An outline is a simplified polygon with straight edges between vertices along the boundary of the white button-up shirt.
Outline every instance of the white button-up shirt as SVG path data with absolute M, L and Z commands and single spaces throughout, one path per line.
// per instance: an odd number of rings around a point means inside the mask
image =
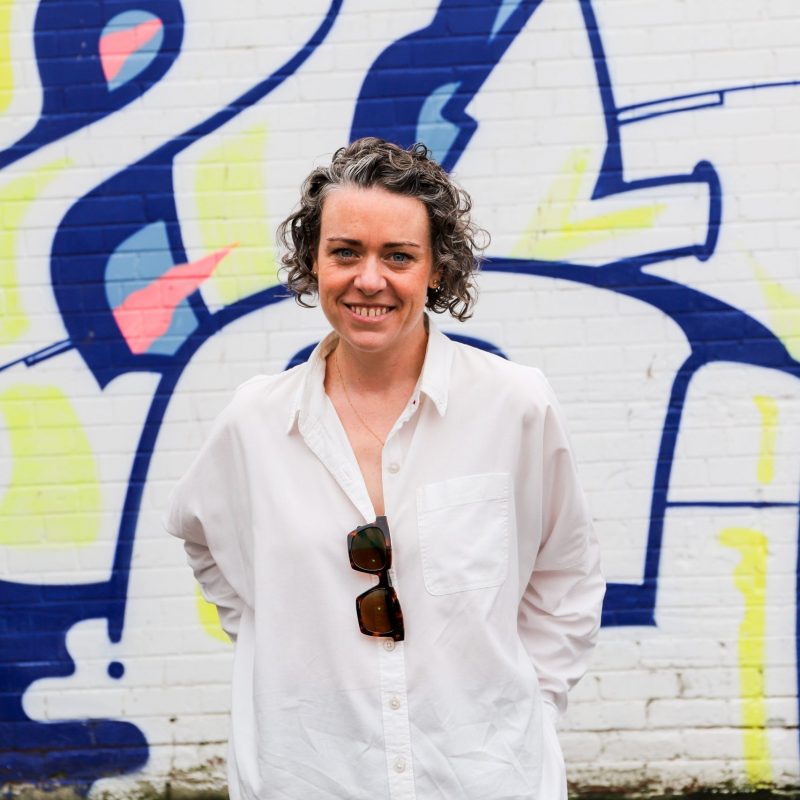
M 174 491 L 164 525 L 184 540 L 188 558 L 208 600 L 218 605 L 222 625 L 235 641 L 229 784 L 232 798 L 268 800 L 272 798 L 372 800 L 554 800 L 561 792 L 541 785 L 557 745 L 551 719 L 565 705 L 567 689 L 583 675 L 597 630 L 604 587 L 596 541 L 557 402 L 542 373 L 447 339 L 432 323 L 424 365 L 417 387 L 386 440 L 382 456 L 385 509 L 392 538 L 393 564 L 390 575 L 404 613 L 405 641 L 363 636 L 357 624 L 355 598 L 377 580 L 350 568 L 345 534 L 376 516 L 348 438 L 323 387 L 325 359 L 337 343 L 333 333 L 316 348 L 308 363 L 275 376 L 257 376 L 241 386 L 215 423 L 206 443 Z

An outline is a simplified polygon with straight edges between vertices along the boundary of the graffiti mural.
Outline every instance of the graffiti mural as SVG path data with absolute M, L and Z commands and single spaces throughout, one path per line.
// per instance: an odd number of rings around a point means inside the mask
M 291 13 L 249 0 L 228 20 L 211 1 L 0 3 L 0 114 L 0 198 L 2 485 L 0 500 L 0 782 L 67 782 L 80 793 L 125 787 L 132 781 L 220 781 L 231 649 L 158 520 L 169 490 L 235 385 L 257 372 L 278 371 L 305 358 L 326 329 L 320 312 L 297 309 L 279 282 L 274 234 L 310 165 L 350 138 L 375 134 L 404 145 L 422 140 L 473 194 L 479 221 L 493 233 L 475 317 L 466 324 L 440 323 L 448 335 L 545 370 L 566 406 L 610 577 L 596 672 L 579 686 L 562 735 L 575 781 L 785 785 L 800 773 L 798 737 L 800 450 L 800 273 L 797 267 L 797 167 L 790 144 L 799 132 L 800 65 L 774 60 L 744 75 L 734 41 L 704 53 L 692 30 L 714 37 L 712 3 L 612 3 L 606 0 L 447 0 L 409 8 L 363 0 L 300 0 Z M 692 729 L 731 733 L 708 759 Z M 760 34 L 780 47 L 780 19 Z M 669 66 L 647 72 L 661 52 Z

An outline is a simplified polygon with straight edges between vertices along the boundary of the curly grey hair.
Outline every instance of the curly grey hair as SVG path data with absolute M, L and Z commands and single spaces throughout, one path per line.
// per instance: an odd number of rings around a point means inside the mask
M 425 205 L 429 220 L 434 267 L 440 275 L 438 288 L 428 290 L 427 308 L 437 313 L 448 311 L 460 321 L 469 318 L 477 293 L 474 276 L 479 267 L 481 255 L 489 240 L 489 234 L 470 220 L 472 202 L 468 194 L 454 183 L 441 166 L 431 158 L 428 148 L 420 143 L 405 149 L 376 137 L 364 137 L 336 151 L 329 166 L 315 168 L 302 184 L 300 206 L 280 224 L 277 234 L 285 250 L 281 258 L 287 286 L 299 304 L 308 307 L 312 305 L 306 298 L 317 294 L 317 280 L 313 270 L 318 249 L 324 200 L 332 188 L 347 186 L 366 188 L 378 187 L 394 193 L 416 198 Z

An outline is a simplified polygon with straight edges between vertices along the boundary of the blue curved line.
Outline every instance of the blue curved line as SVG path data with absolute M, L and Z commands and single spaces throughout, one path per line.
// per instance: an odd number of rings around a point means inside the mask
M 642 582 L 638 584 L 612 582 L 608 585 L 602 613 L 602 625 L 607 626 L 655 625 L 655 607 L 669 483 L 683 408 L 691 379 L 703 361 L 691 354 L 678 371 L 673 381 L 656 462 Z
M 601 268 L 569 262 L 556 262 L 494 257 L 485 260 L 482 270 L 489 272 L 507 272 L 563 279 L 619 293 L 641 301 L 658 309 L 678 325 L 695 352 L 706 361 L 727 361 L 765 366 L 800 377 L 800 365 L 789 353 L 785 345 L 769 328 L 739 309 L 721 300 L 679 283 L 639 270 L 640 258 L 624 259 Z
M 603 624 L 616 626 L 655 625 L 655 607 L 664 524 L 667 508 L 676 504 L 668 502 L 668 490 L 682 414 L 689 385 L 697 370 L 711 362 L 726 361 L 757 365 L 782 371 L 800 379 L 800 363 L 790 355 L 785 346 L 769 329 L 739 309 L 684 285 L 640 271 L 638 258 L 623 260 L 611 265 L 615 269 L 602 269 L 566 262 L 561 263 L 494 258 L 486 262 L 483 269 L 490 272 L 508 272 L 559 278 L 616 292 L 649 304 L 671 318 L 681 329 L 691 348 L 691 354 L 679 369 L 673 381 L 656 462 L 642 582 L 638 584 L 609 583 L 603 610 Z M 800 554 L 797 577 L 800 583 Z M 738 505 L 753 505 L 744 501 Z
M 75 344 L 69 339 L 65 339 L 50 344 L 33 352 L 10 361 L 0 364 L 0 372 L 22 363 L 29 367 L 35 366 L 37 364 L 74 348 Z
M 621 180 L 622 170 L 622 161 L 619 132 L 616 117 L 617 108 L 614 96 L 611 78 L 599 28 L 591 0 L 579 0 L 594 62 L 598 88 L 604 113 L 607 141 L 607 146 L 600 172 L 600 176 L 618 176 Z M 598 194 L 596 189 L 595 196 L 605 196 Z
M 694 106 L 667 111 L 645 117 L 637 117 L 629 122 L 625 121 L 620 124 L 630 124 L 655 116 L 666 114 L 687 112 L 710 106 L 716 106 L 724 103 L 725 95 L 739 92 L 787 87 L 800 86 L 800 80 L 787 81 L 766 82 L 713 89 L 697 92 L 671 96 L 618 107 L 616 112 L 620 114 L 629 111 L 651 107 L 679 101 L 697 99 L 709 96 L 719 96 L 719 102 L 701 106 Z
M 624 178 L 624 171 L 621 147 L 619 113 L 614 96 L 611 77 L 599 27 L 591 0 L 579 0 L 589 40 L 604 114 L 607 139 L 606 149 L 591 199 L 597 199 L 647 188 L 669 186 L 685 183 L 707 183 L 709 195 L 708 225 L 705 242 L 699 245 L 691 244 L 684 247 L 643 255 L 644 263 L 671 258 L 693 256 L 704 262 L 712 255 L 717 244 L 722 215 L 722 203 L 721 182 L 713 165 L 707 161 L 700 161 L 690 174 L 662 176 L 628 182 Z
M 170 368 L 163 371 L 146 418 L 134 458 L 122 511 L 109 586 L 109 636 L 112 642 L 119 642 L 122 636 L 132 555 L 142 497 L 150 464 L 165 413 L 181 374 L 198 349 L 226 326 L 239 318 L 263 307 L 291 298 L 284 286 L 273 286 L 205 317 L 176 353 Z
M 721 95 L 714 95 L 715 100 L 704 103 L 699 103 L 690 107 L 660 111 L 655 111 L 652 113 L 627 119 L 622 119 L 621 112 L 618 116 L 618 124 L 621 126 L 629 125 L 660 117 L 678 113 L 703 110 L 710 108 L 717 108 L 725 104 Z
M 323 20 L 305 44 L 286 62 L 263 80 L 256 84 L 219 111 L 153 151 L 149 154 L 148 159 L 163 156 L 171 158 L 190 144 L 214 131 L 263 98 L 299 69 L 328 35 L 341 9 L 343 0 L 332 0 Z

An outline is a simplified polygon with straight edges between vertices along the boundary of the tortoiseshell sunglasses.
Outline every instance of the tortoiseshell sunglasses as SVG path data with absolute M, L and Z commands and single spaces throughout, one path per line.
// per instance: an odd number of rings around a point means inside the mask
M 397 594 L 391 585 L 388 572 L 392 560 L 391 541 L 386 516 L 381 516 L 373 523 L 360 526 L 348 534 L 348 550 L 351 566 L 354 570 L 379 576 L 379 583 L 356 598 L 356 605 L 358 621 L 361 632 L 369 636 L 382 637 L 390 637 L 395 641 L 402 641 L 404 637 L 403 617 Z

